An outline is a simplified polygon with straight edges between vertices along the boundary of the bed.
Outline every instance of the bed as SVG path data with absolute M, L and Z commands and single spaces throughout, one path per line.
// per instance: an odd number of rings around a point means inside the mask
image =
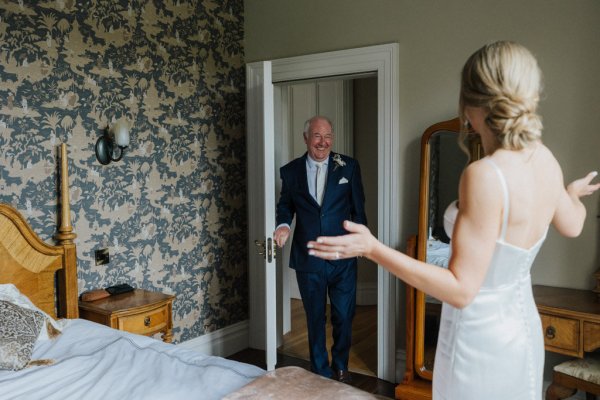
M 255 399 L 336 398 L 365 399 L 378 397 L 344 384 L 323 378 L 300 368 L 287 367 L 268 372 L 253 365 L 211 356 L 151 338 L 113 329 L 78 317 L 77 262 L 75 240 L 76 236 L 70 222 L 70 212 L 66 145 L 60 146 L 60 212 L 59 225 L 55 238 L 57 245 L 49 245 L 41 240 L 18 211 L 8 204 L 0 204 L 0 399 L 132 399 Z
M 109 398 L 132 399 L 154 398 L 219 399 L 263 375 L 266 371 L 255 366 L 200 353 L 150 338 L 112 329 L 99 324 L 78 318 L 78 305 L 75 234 L 70 222 L 66 146 L 60 148 L 61 159 L 60 222 L 55 238 L 58 245 L 45 244 L 33 231 L 20 213 L 10 205 L 0 204 L 0 303 L 1 319 L 0 334 L 0 399 L 104 399 Z

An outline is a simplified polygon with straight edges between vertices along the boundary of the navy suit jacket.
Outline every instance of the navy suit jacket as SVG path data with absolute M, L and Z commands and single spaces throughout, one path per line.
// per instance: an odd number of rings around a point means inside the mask
M 315 239 L 319 236 L 336 236 L 348 233 L 343 227 L 343 220 L 349 220 L 362 224 L 367 224 L 364 208 L 364 192 L 362 184 L 359 163 L 354 159 L 340 154 L 341 159 L 345 165 L 340 165 L 332 159 L 337 154 L 332 152 L 329 156 L 327 178 L 321 207 L 310 194 L 307 179 L 306 152 L 302 157 L 298 157 L 279 169 L 282 182 L 281 194 L 277 206 L 277 225 L 284 223 L 291 224 L 295 214 L 296 224 L 291 247 L 290 266 L 298 271 L 315 272 L 324 269 L 325 263 L 330 262 L 336 265 L 345 265 L 357 262 L 356 258 L 327 261 L 313 256 L 308 256 L 307 242 Z

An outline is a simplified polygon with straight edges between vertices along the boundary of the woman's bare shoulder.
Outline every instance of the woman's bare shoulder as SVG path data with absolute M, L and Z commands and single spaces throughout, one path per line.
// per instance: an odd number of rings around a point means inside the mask
M 550 176 L 555 177 L 559 177 L 562 183 L 562 169 L 558 161 L 554 155 L 551 150 L 544 145 L 540 143 L 539 153 L 540 151 L 540 157 L 538 162 L 538 166 L 543 170 Z
M 558 162 L 552 151 L 546 146 L 544 144 L 540 143 L 539 145 L 539 149 L 541 156 L 545 158 L 553 161 L 558 167 Z
M 464 196 L 474 196 L 480 198 L 487 199 L 496 197 L 501 189 L 498 180 L 497 174 L 491 164 L 484 159 L 480 159 L 469 164 L 463 172 L 460 184 L 460 193 Z
M 465 169 L 463 173 L 462 179 L 469 183 L 473 183 L 478 182 L 483 184 L 488 181 L 490 177 L 494 176 L 495 172 L 491 164 L 486 161 L 486 157 L 478 160 L 471 162 Z

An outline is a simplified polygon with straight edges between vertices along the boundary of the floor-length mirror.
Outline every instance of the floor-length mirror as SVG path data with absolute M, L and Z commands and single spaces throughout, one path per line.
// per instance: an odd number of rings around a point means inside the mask
M 461 174 L 468 163 L 481 157 L 481 148 L 476 134 L 470 134 L 466 136 L 464 149 L 459 146 L 460 124 L 458 118 L 431 126 L 424 134 L 422 140 L 421 169 L 421 184 L 419 214 L 419 228 L 417 240 L 417 255 L 419 259 L 447 269 L 451 251 L 451 234 L 452 224 L 444 218 L 456 205 L 458 197 L 458 186 Z M 431 379 L 434 366 L 434 359 L 441 312 L 441 301 L 416 290 L 415 313 L 415 369 L 420 376 L 426 379 Z
M 463 170 L 470 161 L 481 158 L 482 154 L 479 138 L 471 132 L 464 136 L 465 151 L 459 145 L 461 126 L 458 118 L 434 124 L 427 128 L 421 138 L 419 224 L 417 234 L 408 238 L 406 252 L 411 257 L 437 265 L 441 268 L 447 268 L 450 255 L 450 236 L 444 227 L 444 214 L 449 205 L 458 199 L 458 183 Z M 395 388 L 395 397 L 400 400 L 417 400 L 432 399 L 432 381 L 441 312 L 441 302 L 406 284 L 406 365 L 403 381 Z

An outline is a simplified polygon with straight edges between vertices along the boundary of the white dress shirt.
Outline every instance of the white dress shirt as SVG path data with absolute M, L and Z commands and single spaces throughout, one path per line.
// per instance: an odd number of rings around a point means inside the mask
M 317 202 L 317 203 L 321 204 L 322 199 L 325 188 L 325 184 L 327 177 L 328 158 L 321 162 L 317 162 L 307 155 L 306 161 L 307 171 L 307 180 L 309 191 L 312 196 Z M 317 198 L 317 178 L 316 174 L 318 165 L 322 166 L 321 167 L 320 177 L 321 181 L 320 182 L 321 190 L 319 194 L 321 198 Z

